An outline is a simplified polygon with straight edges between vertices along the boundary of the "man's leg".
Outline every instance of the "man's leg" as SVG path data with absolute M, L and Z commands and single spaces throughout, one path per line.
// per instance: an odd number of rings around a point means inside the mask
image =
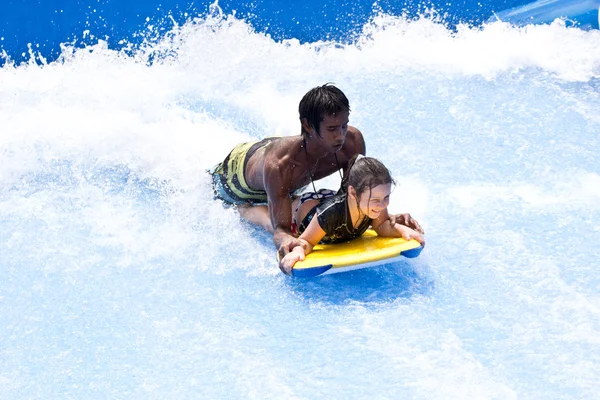
M 240 205 L 237 207 L 239 213 L 241 217 L 250 222 L 254 224 L 258 225 L 262 227 L 270 233 L 274 233 L 269 214 L 267 206 L 261 205 L 257 206 L 245 205 Z

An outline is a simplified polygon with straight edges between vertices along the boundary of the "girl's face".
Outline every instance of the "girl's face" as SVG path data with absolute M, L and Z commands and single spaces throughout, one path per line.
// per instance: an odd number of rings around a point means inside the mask
M 384 209 L 388 207 L 392 187 L 391 183 L 376 186 L 370 189 L 367 188 L 366 190 L 359 194 L 359 207 L 362 213 L 372 219 L 376 219 Z

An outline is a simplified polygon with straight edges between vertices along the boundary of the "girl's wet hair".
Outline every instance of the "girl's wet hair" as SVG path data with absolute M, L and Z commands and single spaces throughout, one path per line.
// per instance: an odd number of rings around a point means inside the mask
M 347 193 L 349 186 L 353 186 L 356 191 L 359 200 L 366 191 L 370 193 L 371 189 L 379 185 L 386 184 L 390 184 L 395 185 L 396 183 L 387 167 L 381 162 L 375 158 L 358 155 L 353 157 L 349 160 L 348 167 L 342 179 L 340 193 Z
M 342 91 L 330 83 L 316 87 L 307 92 L 301 100 L 299 104 L 299 115 L 301 122 L 304 117 L 315 130 L 317 134 L 321 137 L 319 130 L 320 123 L 326 115 L 336 114 L 342 112 L 350 112 L 349 101 Z

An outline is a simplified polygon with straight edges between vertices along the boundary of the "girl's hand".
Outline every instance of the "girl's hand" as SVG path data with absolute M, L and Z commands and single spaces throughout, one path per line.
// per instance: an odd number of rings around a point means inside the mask
M 423 247 L 425 245 L 425 241 L 424 237 L 421 233 L 414 229 L 408 227 L 404 225 L 396 223 L 394 227 L 401 235 L 405 240 L 409 240 L 413 239 L 417 240 Z
M 287 275 L 291 275 L 292 269 L 296 262 L 305 260 L 304 248 L 301 246 L 296 246 L 293 250 L 281 259 L 279 263 L 279 267 L 282 272 Z

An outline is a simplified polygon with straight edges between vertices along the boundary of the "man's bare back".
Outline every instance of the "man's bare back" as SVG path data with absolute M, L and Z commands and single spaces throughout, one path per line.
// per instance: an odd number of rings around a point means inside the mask
M 305 141 L 302 136 L 293 136 L 276 138 L 267 146 L 257 151 L 247 160 L 246 171 L 246 181 L 253 189 L 266 191 L 265 175 L 270 174 L 269 168 L 276 168 L 281 170 L 282 174 L 281 183 L 285 183 L 286 193 L 291 193 L 311 183 L 311 175 L 313 180 L 318 180 L 328 176 L 340 169 L 345 169 L 349 160 L 353 155 L 364 152 L 364 141 L 359 130 L 348 125 L 346 140 L 342 148 L 337 153 L 325 153 L 318 159 L 319 155 L 310 153 L 305 148 Z

